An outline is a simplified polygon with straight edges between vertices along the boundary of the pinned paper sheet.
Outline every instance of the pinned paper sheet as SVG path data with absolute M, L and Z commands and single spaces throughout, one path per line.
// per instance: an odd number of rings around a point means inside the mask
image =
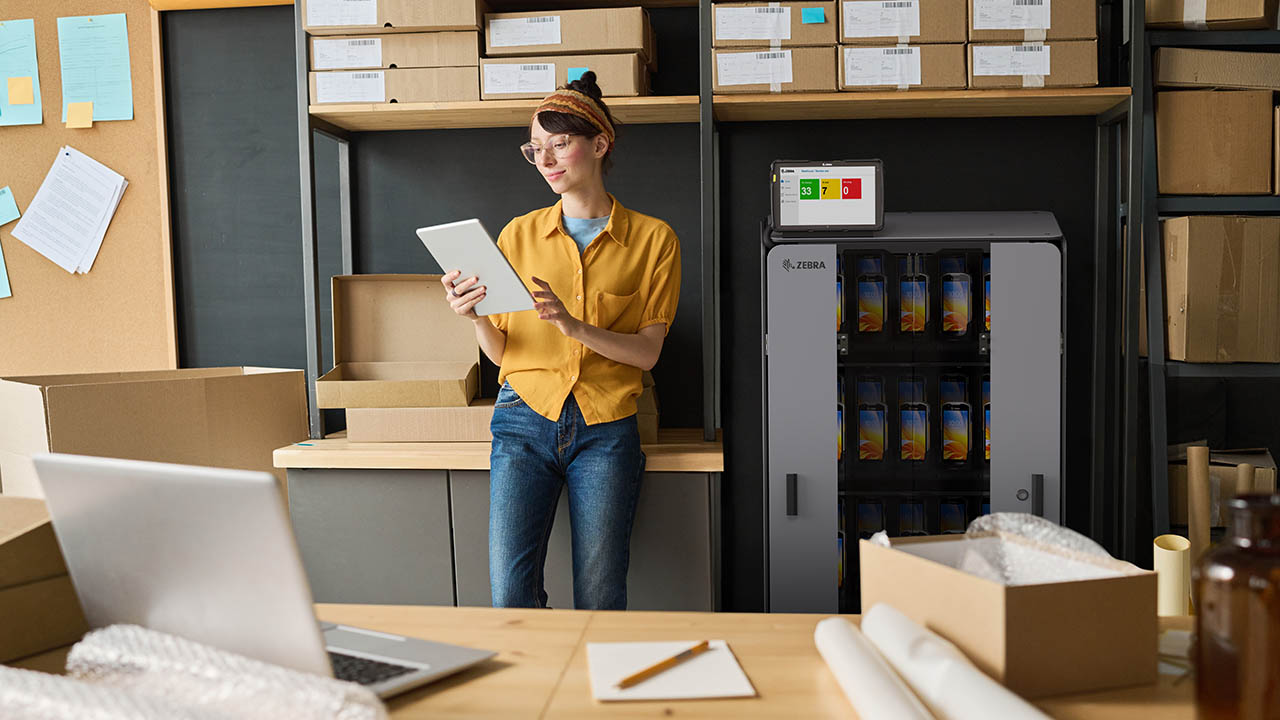
M 77 102 L 70 105 L 66 112 L 66 127 L 74 129 L 87 128 L 92 127 L 93 121 L 93 102 Z
M 100 249 L 106 232 L 128 182 L 116 172 L 71 147 L 64 146 L 58 152 L 53 165 L 21 219 L 12 231 L 12 235 L 68 272 L 75 273 L 89 273 Z
M 16 106 L 19 105 L 29 105 L 34 103 L 33 81 L 29 75 L 24 77 L 8 77 L 8 104 Z
M 63 98 L 63 121 L 68 122 L 67 114 L 71 104 L 89 101 L 94 103 L 94 121 L 133 120 L 133 108 L 131 72 L 126 16 L 122 13 L 105 15 L 58 18 L 57 22 Z
M 15 198 L 9 186 L 0 188 L 0 227 L 20 217 L 20 213 L 17 206 Z
M 0 245 L 0 299 L 8 298 L 12 296 L 11 289 L 7 274 L 7 270 L 4 259 L 3 249 Z
M 641 642 L 587 643 L 589 677 L 594 698 L 600 701 L 701 699 L 709 698 L 754 697 L 757 693 L 724 640 L 710 640 L 708 650 L 663 672 L 626 689 L 616 688 L 621 679 L 690 648 L 695 642 Z
M 37 125 L 42 123 L 42 107 L 33 19 L 0 21 L 0 79 L 6 79 L 0 87 L 0 126 Z

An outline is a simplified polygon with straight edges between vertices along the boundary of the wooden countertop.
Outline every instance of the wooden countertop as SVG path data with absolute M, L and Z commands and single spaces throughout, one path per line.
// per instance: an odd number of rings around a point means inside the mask
M 320 469 L 325 468 L 368 469 L 489 470 L 490 442 L 410 443 L 353 443 L 340 436 L 294 444 L 274 450 L 273 461 L 275 467 L 291 469 Z M 685 472 L 702 473 L 723 472 L 724 462 L 722 438 L 709 442 L 703 441 L 701 429 L 664 429 L 659 431 L 659 443 L 642 446 L 647 458 L 646 470 L 652 472 Z

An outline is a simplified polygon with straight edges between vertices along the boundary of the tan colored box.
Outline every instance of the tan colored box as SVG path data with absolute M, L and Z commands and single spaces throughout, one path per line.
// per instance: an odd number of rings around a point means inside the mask
M 636 96 L 649 94 L 649 76 L 647 68 L 637 53 L 561 56 L 538 56 L 522 58 L 487 58 L 481 60 L 481 99 L 488 100 L 519 99 L 541 99 L 559 87 L 567 84 L 569 70 L 584 69 L 596 72 L 598 84 L 605 97 Z
M 774 3 L 764 2 L 735 2 L 717 3 L 713 5 L 713 47 L 783 47 L 828 46 L 836 43 L 838 19 L 836 2 L 832 0 L 816 0 L 808 2 L 787 1 Z
M 1033 44 L 983 43 L 970 44 L 968 71 L 969 87 L 976 89 L 1038 87 L 1087 87 L 1096 86 L 1098 82 L 1097 42 L 1093 40 L 1080 41 L 1059 41 Z M 986 75 L 979 73 L 990 67 L 999 67 L 1000 63 L 984 63 L 984 54 L 992 51 L 987 48 L 997 49 L 996 53 L 1012 53 L 1015 58 L 1022 60 L 1015 53 L 1038 53 L 1037 48 L 1047 49 L 1049 73 L 1043 75 L 1033 74 Z
M 839 89 L 843 91 L 880 91 L 900 89 L 964 89 L 967 83 L 965 46 L 961 44 L 934 44 L 904 47 L 841 46 L 838 51 Z M 856 84 L 850 82 L 851 78 L 861 78 L 863 82 Z
M 1280 90 L 1280 54 L 1261 52 L 1243 52 L 1165 47 L 1156 49 L 1154 63 L 1154 79 L 1157 86 L 1172 87 L 1219 89 L 1257 89 Z
M 530 12 L 490 13 L 484 16 L 486 57 L 500 57 L 580 54 L 638 53 L 651 70 L 656 68 L 655 35 L 651 27 L 647 11 L 640 7 L 627 7 Z
M 494 411 L 494 398 L 478 398 L 465 407 L 381 408 L 349 408 L 346 413 L 348 439 L 352 442 L 488 442 L 492 440 L 490 425 Z
M 310 42 L 310 70 L 317 71 L 394 68 L 463 67 L 478 66 L 480 34 L 476 31 L 408 33 L 354 36 L 311 37 Z
M 1236 467 L 1246 462 L 1255 466 L 1255 474 L 1253 492 L 1275 492 L 1277 484 L 1277 465 L 1266 448 L 1248 449 L 1210 452 L 1210 475 L 1211 497 L 1218 497 L 1218 503 L 1211 502 L 1209 522 L 1214 527 L 1228 527 L 1230 515 L 1226 502 L 1236 496 Z M 1188 524 L 1188 472 L 1186 462 L 1186 447 L 1194 445 L 1205 446 L 1206 442 L 1202 442 L 1170 447 L 1168 471 L 1170 523 L 1184 525 Z
M 1280 195 L 1280 107 L 1275 108 L 1275 120 L 1273 136 L 1275 146 L 1273 150 L 1274 167 L 1273 178 L 1273 190 L 1276 195 Z
M 341 22 L 350 17 L 328 11 L 341 8 L 342 0 L 300 0 L 304 30 L 311 35 L 342 35 L 368 33 L 429 32 L 481 29 L 484 15 L 488 8 L 483 0 L 376 0 L 376 16 L 371 23 L 363 22 L 352 24 L 330 24 L 324 21 Z
M 639 437 L 641 444 L 649 445 L 658 443 L 658 416 L 655 414 L 642 414 L 637 414 Z
M 1197 2 L 1193 0 L 1145 0 L 1145 22 L 1147 27 L 1174 29 L 1207 29 L 1214 30 L 1237 29 L 1272 29 L 1276 28 L 1277 0 L 1212 0 Z
M 77 642 L 88 629 L 54 534 L 45 503 L 38 499 L 0 496 L 0 619 L 0 663 L 40 653 Z
M 840 5 L 841 25 L 839 42 L 845 45 L 882 45 L 892 43 L 928 44 L 935 43 L 964 43 L 968 38 L 967 20 L 968 12 L 968 0 L 911 0 L 907 3 L 895 2 L 886 7 L 886 0 L 841 0 Z
M 246 367 L 214 368 L 0 378 L 0 489 L 7 495 L 43 497 L 30 459 L 35 453 L 54 452 L 272 472 L 284 485 L 285 473 L 273 467 L 272 454 L 276 448 L 310 437 L 305 375 L 301 370 Z
M 887 603 L 955 644 L 975 665 L 1011 690 L 1027 698 L 1152 683 L 1156 680 L 1157 658 L 1156 574 L 1149 571 L 1091 580 L 1008 587 L 952 567 L 963 553 L 964 536 L 894 538 L 890 549 L 859 541 L 861 601 L 864 612 L 879 602 Z M 1113 567 L 1134 570 L 1128 564 L 1113 560 Z
M 1163 220 L 1163 247 L 1165 271 L 1168 354 L 1169 359 L 1191 362 L 1280 362 L 1280 217 L 1220 216 L 1189 216 Z
M 479 101 L 479 67 L 441 67 L 374 70 L 309 72 L 311 104 L 390 103 L 469 101 Z
M 1098 8 L 1096 0 L 1026 0 L 1025 4 L 1017 4 L 1004 0 L 969 0 L 969 21 L 968 40 L 973 42 L 1069 40 L 1092 40 L 1097 38 L 1097 18 Z M 1045 24 L 1044 5 L 1049 7 L 1047 28 Z
M 373 274 L 332 277 L 334 369 L 319 378 L 316 384 L 317 405 L 322 408 L 381 408 L 468 407 L 477 394 L 479 349 L 471 323 L 455 314 L 447 303 L 439 275 Z
M 713 49 L 713 93 L 718 94 L 746 94 L 750 93 L 836 91 L 836 47 L 749 51 L 726 49 Z M 770 77 L 779 79 L 776 83 L 757 81 Z
M 1156 93 L 1158 188 L 1161 194 L 1195 194 L 1206 195 L 1271 194 L 1273 93 L 1269 91 L 1233 91 L 1185 90 Z

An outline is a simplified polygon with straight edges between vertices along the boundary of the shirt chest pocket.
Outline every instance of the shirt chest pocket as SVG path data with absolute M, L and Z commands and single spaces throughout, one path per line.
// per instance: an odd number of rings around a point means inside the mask
M 642 308 L 639 291 L 624 295 L 620 295 L 602 291 L 597 291 L 596 325 L 601 328 L 615 332 L 624 333 L 635 333 L 638 329 Z

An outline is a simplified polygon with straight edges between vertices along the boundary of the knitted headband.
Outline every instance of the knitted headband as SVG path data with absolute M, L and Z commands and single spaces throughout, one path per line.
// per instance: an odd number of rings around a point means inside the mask
M 614 145 L 615 137 L 614 129 L 607 116 L 598 103 L 588 96 L 582 93 L 571 89 L 563 88 L 554 92 L 543 100 L 534 113 L 535 117 L 543 111 L 553 111 L 575 116 L 585 120 L 606 137 L 611 149 Z

